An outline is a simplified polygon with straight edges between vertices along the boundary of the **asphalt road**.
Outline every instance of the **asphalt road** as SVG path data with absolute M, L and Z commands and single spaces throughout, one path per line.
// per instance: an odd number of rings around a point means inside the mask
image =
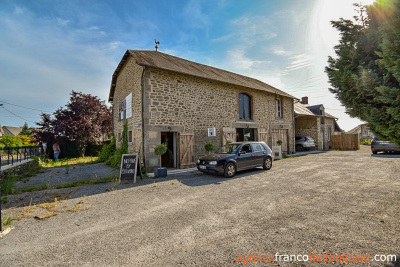
M 400 160 L 397 156 L 385 155 L 372 156 L 365 147 L 360 151 L 334 151 L 326 153 L 275 161 L 271 170 L 267 171 L 260 169 L 243 172 L 231 179 L 197 173 L 171 177 L 166 180 L 147 180 L 134 187 L 68 200 L 57 204 L 56 208 L 65 210 L 50 218 L 39 220 L 33 218 L 41 209 L 36 210 L 21 220 L 12 223 L 15 229 L 0 240 L 0 266 L 229 266 L 238 265 L 237 255 L 278 255 L 289 255 L 358 254 L 374 256 L 383 254 L 400 255 Z M 252 266 L 342 266 L 343 262 L 284 262 L 282 256 L 279 262 L 248 262 Z M 382 262 L 371 261 L 366 263 L 344 262 L 345 266 L 385 266 Z M 6 215 L 24 211 L 22 207 L 5 210 Z M 78 207 L 76 212 L 64 211 L 69 207 Z

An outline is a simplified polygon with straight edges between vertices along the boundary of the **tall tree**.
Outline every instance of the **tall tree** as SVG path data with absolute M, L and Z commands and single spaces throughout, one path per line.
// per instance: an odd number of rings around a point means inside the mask
M 358 12 L 355 21 L 342 19 L 338 21 L 332 21 L 332 26 L 340 32 L 341 38 L 339 44 L 335 46 L 336 58 L 329 57 L 326 69 L 332 88 L 329 89 L 346 108 L 346 112 L 351 116 L 366 121 L 373 132 L 382 138 L 390 140 L 400 144 L 400 13 L 400 0 L 379 0 L 372 5 L 364 7 L 357 4 Z
M 29 128 L 28 127 L 27 123 L 25 122 L 20 133 L 18 134 L 20 135 L 31 136 L 31 132 Z
M 74 141 L 77 143 L 79 152 L 81 156 L 84 156 L 87 145 L 99 141 L 102 136 L 111 132 L 111 109 L 106 106 L 104 101 L 101 101 L 98 97 L 78 92 L 72 91 L 70 101 L 66 104 L 65 108 L 60 108 L 54 112 L 54 118 L 53 120 L 49 114 L 42 114 L 42 121 L 37 124 L 41 127 L 34 133 L 41 141 L 54 142 L 54 138 L 62 138 L 70 141 Z

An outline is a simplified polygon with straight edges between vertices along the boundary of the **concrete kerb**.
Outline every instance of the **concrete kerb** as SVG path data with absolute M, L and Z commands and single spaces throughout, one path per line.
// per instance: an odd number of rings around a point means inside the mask
M 167 170 L 167 175 L 180 174 L 190 172 L 197 171 L 197 167 L 192 167 L 194 168 L 179 169 L 175 169 Z M 154 178 L 154 173 L 147 173 L 148 177 L 153 178 Z
M 318 150 L 314 151 L 310 151 L 298 152 L 293 154 L 289 154 L 286 156 L 292 157 L 296 157 L 305 156 L 311 154 L 317 154 L 324 153 L 327 151 L 323 151 Z
M 15 164 L 4 165 L 6 166 L 1 166 L 0 169 L 1 171 L 5 171 L 5 170 L 9 169 L 22 165 L 31 161 L 33 161 L 33 159 L 24 159 L 24 160 L 13 163 Z

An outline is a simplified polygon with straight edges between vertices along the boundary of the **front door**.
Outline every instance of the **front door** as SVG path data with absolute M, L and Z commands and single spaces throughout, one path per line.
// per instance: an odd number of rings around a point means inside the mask
M 170 168 L 174 168 L 174 153 L 175 151 L 174 146 L 175 148 L 174 139 L 174 134 L 171 132 L 161 132 L 161 143 L 166 145 L 168 149 L 166 153 L 165 154 L 161 156 L 161 162 L 162 167 Z
M 255 141 L 254 133 L 254 129 L 252 128 L 237 128 L 236 131 L 236 139 L 238 142 L 243 141 Z

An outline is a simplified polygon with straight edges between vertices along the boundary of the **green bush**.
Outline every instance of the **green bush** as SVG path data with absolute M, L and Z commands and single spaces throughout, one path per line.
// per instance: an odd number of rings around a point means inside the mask
M 110 143 L 108 144 L 103 145 L 103 147 L 100 152 L 99 155 L 99 161 L 104 162 L 108 160 L 115 152 L 116 148 L 116 140 L 115 136 L 113 136 Z
M 123 128 L 122 136 L 122 140 L 121 147 L 115 150 L 115 151 L 105 162 L 106 164 L 116 168 L 118 167 L 121 161 L 121 158 L 123 154 L 127 154 L 128 152 L 128 125 L 127 120 L 125 120 Z M 115 145 L 115 139 L 113 136 L 114 142 L 114 147 Z M 113 141 L 110 143 L 111 144 Z
M 369 139 L 365 139 L 361 141 L 361 144 L 364 145 L 371 145 L 371 141 Z
M 211 142 L 207 142 L 204 146 L 205 150 L 208 152 L 214 151 L 215 150 L 214 146 Z

